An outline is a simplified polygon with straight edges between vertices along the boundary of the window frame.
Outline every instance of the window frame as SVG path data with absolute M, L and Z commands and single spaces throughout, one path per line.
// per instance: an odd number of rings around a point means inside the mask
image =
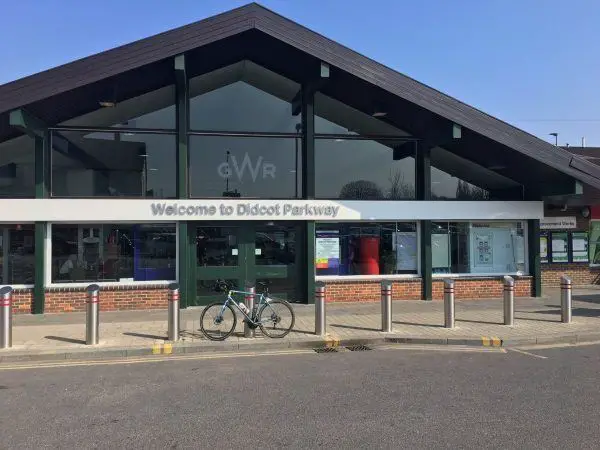
M 174 225 L 175 231 L 175 280 L 128 281 L 96 281 L 69 283 L 52 282 L 52 225 L 64 225 L 79 226 L 83 222 L 54 222 L 46 224 L 45 249 L 44 267 L 45 271 L 44 276 L 44 287 L 49 288 L 61 288 L 65 289 L 74 288 L 85 288 L 94 283 L 100 287 L 108 287 L 133 286 L 137 287 L 150 286 L 167 286 L 171 283 L 175 282 L 179 283 L 179 245 L 176 244 L 179 242 L 179 228 L 176 222 L 132 222 L 124 221 L 115 223 L 109 222 L 94 222 L 93 225 L 126 225 L 149 224 L 157 224 Z
M 317 275 L 315 266 L 315 281 L 367 281 L 390 280 L 414 280 L 422 278 L 421 269 L 421 253 L 419 249 L 421 248 L 421 232 L 420 221 L 380 221 L 376 222 L 368 221 L 344 221 L 339 223 L 323 222 L 317 222 L 315 232 L 315 245 L 316 243 L 316 230 L 319 226 L 321 224 L 331 225 L 344 223 L 355 224 L 366 223 L 364 224 L 381 223 L 408 223 L 415 224 L 416 228 L 417 242 L 417 268 L 416 273 L 406 274 L 389 274 L 367 275 Z
M 9 229 L 17 225 L 35 225 L 35 222 L 25 222 L 17 224 L 17 223 L 4 222 L 0 224 L 0 236 L 4 236 L 5 232 L 5 229 Z M 0 283 L 0 286 L 9 286 L 15 289 L 33 289 L 35 285 L 34 283 L 23 283 L 19 284 L 9 283 Z M 35 238 L 34 239 L 34 258 L 36 257 Z M 34 268 L 33 277 L 35 281 L 35 264 Z M 2 257 L 4 258 L 4 252 Z

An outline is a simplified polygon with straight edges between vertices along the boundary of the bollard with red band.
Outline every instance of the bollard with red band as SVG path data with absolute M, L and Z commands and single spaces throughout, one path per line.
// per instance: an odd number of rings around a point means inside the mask
M 389 281 L 382 281 L 381 286 L 381 299 L 382 321 L 382 332 L 392 333 L 392 283 Z
M 178 341 L 180 337 L 180 289 L 178 283 L 170 283 L 168 289 L 169 289 L 168 306 L 168 341 Z
M 8 286 L 0 288 L 0 349 L 5 349 L 13 347 L 12 346 L 12 288 Z
M 454 295 L 454 280 L 450 279 L 444 280 L 444 324 L 445 328 L 455 328 L 455 318 Z
M 509 276 L 504 277 L 503 297 L 504 303 L 503 307 L 504 311 L 504 325 L 513 326 L 514 324 L 514 291 L 515 287 L 513 278 Z
M 326 320 L 325 297 L 325 284 L 322 282 L 317 282 L 315 289 L 315 334 L 318 336 L 324 336 L 326 333 Z
M 86 345 L 97 345 L 99 341 L 99 287 L 96 283 L 88 286 L 87 290 L 86 311 Z
M 572 280 L 566 276 L 561 276 L 561 323 L 571 323 L 572 319 Z

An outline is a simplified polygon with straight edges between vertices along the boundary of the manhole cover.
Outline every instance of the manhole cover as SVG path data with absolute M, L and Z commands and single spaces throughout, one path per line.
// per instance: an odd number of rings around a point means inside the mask
M 319 348 L 314 348 L 313 350 L 317 353 L 334 353 L 338 352 L 338 349 L 334 347 L 323 347 Z
M 355 345 L 353 346 L 347 346 L 346 348 L 351 351 L 367 351 L 372 350 L 372 348 L 368 346 L 364 345 Z

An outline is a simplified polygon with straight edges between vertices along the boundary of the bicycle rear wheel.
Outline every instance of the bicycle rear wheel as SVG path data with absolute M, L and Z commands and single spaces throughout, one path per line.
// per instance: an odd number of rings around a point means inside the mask
M 287 335 L 292 329 L 295 323 L 295 315 L 291 306 L 287 301 L 275 299 L 268 299 L 267 303 L 263 304 L 258 314 L 258 320 L 261 331 L 267 336 L 274 338 L 281 338 Z
M 229 304 L 225 308 L 223 304 L 224 303 L 216 302 L 206 306 L 201 314 L 200 323 L 201 331 L 209 340 L 220 341 L 224 340 L 232 334 L 236 327 L 237 319 L 235 312 Z

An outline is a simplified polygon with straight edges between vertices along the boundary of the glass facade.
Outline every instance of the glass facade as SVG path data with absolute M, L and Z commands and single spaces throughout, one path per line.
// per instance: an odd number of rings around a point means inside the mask
M 315 255 L 316 275 L 375 275 L 416 274 L 418 270 L 418 241 L 416 223 L 411 222 L 403 223 L 377 223 L 359 222 L 357 223 L 325 224 L 318 224 L 316 231 L 316 246 Z
M 434 274 L 479 274 L 484 275 L 525 273 L 526 269 L 525 260 L 525 244 L 524 229 L 521 222 L 437 222 L 432 225 L 432 269 Z
M 35 140 L 29 136 L 25 135 L 17 138 L 0 143 L 0 198 L 10 198 L 35 197 Z
M 103 282 L 120 282 L 170 280 L 176 280 L 176 236 L 175 225 L 161 224 L 122 224 L 118 225 L 102 224 L 53 224 L 51 236 L 52 249 L 51 258 L 52 283 Z
M 189 138 L 190 150 L 190 189 L 192 197 L 239 197 L 262 198 L 295 198 L 301 195 L 301 138 L 293 138 L 214 136 L 193 136 Z
M 406 200 L 415 198 L 415 143 L 386 139 L 380 141 L 347 139 L 339 137 L 334 139 L 320 138 L 315 140 L 316 192 L 317 198 L 326 199 L 365 200 Z
M 432 200 L 464 200 L 469 201 L 490 200 L 490 192 L 461 179 L 460 179 L 432 166 L 431 171 L 431 182 Z
M 175 165 L 176 137 L 172 135 L 120 132 L 97 132 L 87 133 L 76 131 L 53 131 L 51 135 L 52 155 L 52 194 L 56 197 L 139 197 L 174 198 L 176 194 Z
M 10 285 L 33 284 L 34 280 L 35 249 L 34 228 L 34 224 L 25 224 L 23 225 L 8 225 L 4 226 L 0 225 L 0 285 Z

